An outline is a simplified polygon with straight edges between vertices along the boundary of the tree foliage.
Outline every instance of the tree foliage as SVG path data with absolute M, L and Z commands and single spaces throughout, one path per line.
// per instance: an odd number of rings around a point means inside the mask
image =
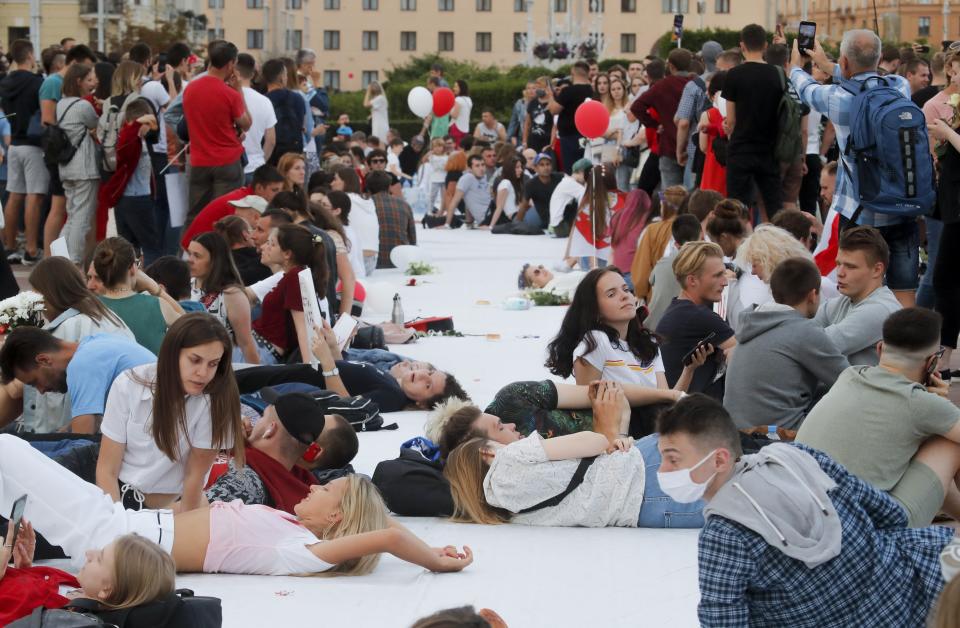
M 125 52 L 138 42 L 143 42 L 149 45 L 154 52 L 164 51 L 177 42 L 185 42 L 190 40 L 190 15 L 180 15 L 174 20 L 157 22 L 157 28 L 152 28 L 139 24 L 132 24 L 129 16 L 125 15 L 127 26 L 121 32 L 111 35 L 108 40 L 109 49 Z

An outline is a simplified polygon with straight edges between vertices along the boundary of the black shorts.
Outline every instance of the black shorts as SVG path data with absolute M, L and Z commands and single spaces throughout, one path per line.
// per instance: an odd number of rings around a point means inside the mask
M 48 166 L 47 168 L 50 175 L 49 190 L 49 195 L 54 196 L 65 196 L 65 191 L 59 173 L 59 166 Z

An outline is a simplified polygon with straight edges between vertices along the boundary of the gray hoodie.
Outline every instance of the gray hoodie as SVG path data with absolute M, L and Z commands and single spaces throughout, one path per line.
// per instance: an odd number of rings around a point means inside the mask
M 789 306 L 771 303 L 741 314 L 736 348 L 727 369 L 725 386 L 724 405 L 733 418 L 738 428 L 775 424 L 788 429 L 797 429 L 816 399 L 819 383 L 828 389 L 849 364 L 820 326 Z
M 733 475 L 718 491 L 703 510 L 704 518 L 720 516 L 740 524 L 759 535 L 771 546 L 789 557 L 803 562 L 809 568 L 814 568 L 841 554 L 841 524 L 840 519 L 827 492 L 836 487 L 836 483 L 822 470 L 816 460 L 798 448 L 782 443 L 775 443 L 765 447 L 756 454 L 743 456 L 737 463 Z

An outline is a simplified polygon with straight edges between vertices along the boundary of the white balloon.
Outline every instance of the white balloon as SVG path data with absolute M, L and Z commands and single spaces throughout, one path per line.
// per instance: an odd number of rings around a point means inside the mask
M 408 107 L 418 117 L 424 118 L 432 112 L 433 104 L 433 98 L 432 94 L 426 87 L 420 86 L 416 86 L 409 91 L 408 98 Z
M 398 292 L 397 288 L 386 283 L 380 282 L 368 282 L 364 281 L 364 286 L 366 293 L 363 309 L 365 313 L 389 314 L 392 310 L 394 294 Z
M 390 253 L 390 260 L 392 264 L 400 270 L 405 271 L 411 262 L 429 262 L 431 258 L 429 254 L 425 249 L 415 245 L 400 245 L 393 248 Z

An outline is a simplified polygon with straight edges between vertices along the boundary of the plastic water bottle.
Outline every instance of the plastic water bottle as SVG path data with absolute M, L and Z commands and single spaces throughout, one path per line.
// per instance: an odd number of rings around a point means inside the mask
M 404 325 L 405 319 L 400 296 L 397 292 L 393 299 L 393 305 L 391 319 L 392 322 L 399 325 Z
M 781 440 L 778 434 L 776 425 L 768 425 L 767 438 L 772 441 L 777 441 Z

